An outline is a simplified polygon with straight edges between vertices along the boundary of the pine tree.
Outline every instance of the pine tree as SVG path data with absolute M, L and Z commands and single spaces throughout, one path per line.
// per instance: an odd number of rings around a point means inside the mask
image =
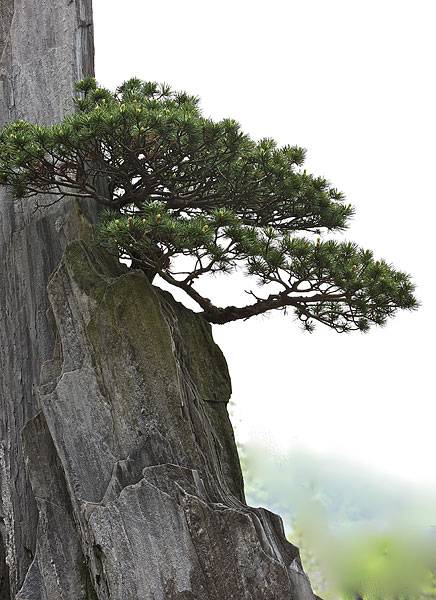
M 99 242 L 144 271 L 151 281 L 157 275 L 195 300 L 207 320 L 216 324 L 247 318 L 275 309 L 282 310 L 292 309 L 308 331 L 312 331 L 315 323 L 320 322 L 339 332 L 354 330 L 366 331 L 371 324 L 383 325 L 398 309 L 414 309 L 417 305 L 410 277 L 351 242 L 339 242 L 333 239 L 321 240 L 321 234 L 345 230 L 353 211 L 342 195 L 323 178 L 310 175 L 303 167 L 306 151 L 296 146 L 278 147 L 272 138 L 254 141 L 231 119 L 216 122 L 201 115 L 197 98 L 173 91 L 167 86 L 131 78 L 114 92 L 97 86 L 95 79 L 88 78 L 78 83 L 77 112 L 55 126 L 44 126 L 20 120 L 7 125 L 0 131 L 0 183 L 11 187 L 16 198 L 29 200 L 40 194 L 53 195 L 54 202 L 66 197 L 91 199 L 103 207 L 97 233 Z M 196 285 L 203 275 L 233 272 L 241 268 L 253 281 L 249 302 L 244 306 L 219 307 L 199 292 Z M 178 258 L 185 257 L 182 268 Z

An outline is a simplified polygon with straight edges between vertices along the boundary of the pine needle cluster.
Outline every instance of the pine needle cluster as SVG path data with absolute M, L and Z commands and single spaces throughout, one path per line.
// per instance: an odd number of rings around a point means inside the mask
M 356 330 L 366 331 L 371 324 L 383 325 L 398 309 L 414 309 L 417 305 L 410 277 L 352 243 L 321 239 L 321 234 L 344 230 L 354 212 L 341 193 L 323 178 L 310 175 L 303 167 L 306 151 L 296 146 L 279 147 L 271 138 L 255 141 L 242 132 L 238 123 L 230 119 L 214 121 L 203 116 L 197 98 L 171 90 L 170 86 L 130 79 L 114 92 L 97 86 L 95 79 L 88 78 L 78 83 L 75 113 L 54 126 L 44 126 L 20 120 L 9 124 L 0 131 L 0 184 L 10 186 L 16 198 L 30 199 L 41 194 L 52 195 L 56 201 L 66 197 L 90 199 L 102 206 L 97 235 L 100 243 L 124 258 L 131 258 L 133 267 L 142 269 L 151 281 L 157 275 L 186 293 L 198 304 L 204 317 L 211 322 L 222 323 L 251 317 L 273 309 L 282 310 L 292 309 L 307 330 L 311 331 L 317 321 L 341 332 Z M 216 273 L 232 273 L 243 270 L 253 282 L 247 305 L 219 307 L 199 292 L 196 285 L 201 277 Z M 180 270 L 180 257 L 190 257 L 190 269 Z

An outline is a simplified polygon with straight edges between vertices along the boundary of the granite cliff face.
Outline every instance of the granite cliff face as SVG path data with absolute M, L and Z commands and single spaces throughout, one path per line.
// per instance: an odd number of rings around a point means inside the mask
M 262 509 L 251 509 L 244 504 L 242 478 L 226 406 L 230 396 L 230 382 L 224 357 L 213 341 L 209 324 L 148 283 L 142 272 L 126 271 L 86 243 L 78 241 L 68 246 L 61 262 L 49 281 L 48 292 L 57 332 L 56 356 L 44 365 L 39 392 L 41 411 L 24 429 L 27 460 L 32 463 L 32 485 L 45 523 L 38 536 L 37 557 L 48 598 L 83 596 L 86 579 L 79 576 L 87 569 L 98 599 L 244 599 L 313 598 L 310 587 L 299 562 L 298 551 L 285 540 L 280 519 Z M 73 538 L 79 541 L 73 552 L 57 554 L 61 543 L 58 524 L 70 521 Z M 35 442 L 45 422 L 54 445 L 43 450 L 48 458 L 38 457 Z M 49 485 L 52 461 L 59 461 L 66 484 L 62 490 Z
M 47 282 L 50 274 L 59 262 L 66 244 L 71 240 L 80 237 L 84 220 L 73 203 L 61 203 L 38 210 L 34 202 L 16 203 L 4 189 L 0 189 L 0 488 L 0 599 L 14 598 L 21 586 L 35 555 L 37 525 L 41 520 L 24 461 L 22 434 L 23 426 L 40 410 L 34 390 L 38 383 L 41 364 L 52 356 L 54 342 L 53 326 L 48 317 Z M 72 109 L 72 98 L 75 81 L 93 72 L 93 40 L 91 0 L 0 0 L 0 126 L 11 120 L 22 118 L 45 123 L 56 122 Z M 38 205 L 48 204 L 47 198 L 39 197 Z M 44 442 L 47 448 L 51 440 L 47 437 Z M 43 430 L 39 431 L 42 445 Z
M 313 599 L 313 594 L 299 562 L 298 551 L 285 540 L 280 519 L 262 509 L 245 506 L 241 473 L 226 405 L 230 395 L 230 382 L 224 357 L 214 343 L 208 323 L 149 284 L 141 272 L 128 271 L 92 246 L 89 240 L 94 211 L 70 201 L 39 209 L 32 203 L 20 204 L 0 189 L 0 356 L 2 371 L 0 385 L 0 600 L 134 600 Z M 71 100 L 74 82 L 93 71 L 92 19 L 91 0 L 0 0 L 0 125 L 17 117 L 52 123 L 72 109 Z

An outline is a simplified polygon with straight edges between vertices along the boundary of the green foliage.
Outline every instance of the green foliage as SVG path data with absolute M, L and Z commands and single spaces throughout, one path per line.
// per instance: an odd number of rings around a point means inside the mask
M 284 455 L 273 455 L 270 448 L 263 446 L 244 446 L 240 449 L 248 502 L 253 505 L 262 505 L 281 515 L 290 532 L 289 540 L 299 547 L 302 563 L 316 593 L 325 600 L 422 600 L 436 597 L 436 540 L 433 527 L 428 526 L 434 522 L 435 497 L 426 490 L 419 493 L 414 489 L 365 471 L 352 464 L 299 451 Z
M 339 583 L 344 600 L 355 600 L 357 594 L 365 600 L 418 600 L 421 596 L 423 583 L 428 576 L 430 572 L 425 564 L 425 559 L 416 543 L 411 539 L 406 539 L 396 532 L 362 536 L 355 541 L 344 545 L 336 559 Z
M 11 123 L 0 132 L 0 183 L 10 186 L 17 198 L 28 199 L 40 193 L 53 194 L 58 198 L 69 197 L 90 198 L 106 208 L 101 218 L 98 235 L 101 242 L 121 257 L 132 259 L 134 267 L 142 268 L 151 279 L 157 274 L 169 283 L 181 289 L 197 302 L 208 320 L 218 323 L 249 317 L 274 309 L 285 310 L 290 306 L 309 332 L 318 321 L 340 332 L 358 329 L 365 332 L 371 324 L 383 325 L 399 308 L 410 309 L 417 307 L 410 278 L 351 242 L 313 240 L 323 232 L 344 230 L 353 211 L 340 193 L 323 178 L 310 175 L 302 168 L 306 152 L 301 148 L 293 146 L 278 147 L 270 138 L 256 142 L 241 131 L 238 123 L 228 118 L 217 122 L 202 116 L 197 98 L 170 90 L 170 86 L 130 79 L 114 93 L 97 86 L 95 80 L 89 78 L 77 84 L 76 112 L 57 125 L 45 127 L 22 121 Z M 205 274 L 231 273 L 240 268 L 258 284 L 249 292 L 252 303 L 242 307 L 219 308 L 198 292 L 194 284 Z M 190 268 L 178 269 L 180 257 L 190 257 Z M 259 286 L 269 288 L 267 295 L 260 296 Z

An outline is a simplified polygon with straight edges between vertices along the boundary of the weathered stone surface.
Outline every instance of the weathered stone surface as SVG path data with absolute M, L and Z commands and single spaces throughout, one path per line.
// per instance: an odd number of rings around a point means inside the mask
M 56 357 L 44 366 L 40 392 L 40 402 L 64 475 L 75 518 L 79 525 L 82 548 L 99 599 L 150 600 L 195 599 L 199 600 L 246 599 L 313 599 L 313 593 L 300 565 L 297 549 L 285 540 L 280 518 L 264 510 L 245 506 L 239 463 L 226 408 L 230 395 L 230 384 L 225 360 L 212 338 L 210 327 L 205 321 L 147 282 L 142 272 L 129 272 L 84 242 L 70 243 L 47 288 L 56 325 L 59 345 Z
M 2 372 L 0 387 L 0 600 L 137 600 L 313 599 L 313 595 L 300 565 L 297 550 L 285 540 L 280 519 L 266 511 L 245 506 L 242 477 L 226 406 L 231 390 L 225 359 L 213 341 L 208 324 L 148 284 L 141 272 L 128 272 L 88 245 L 70 240 L 87 238 L 94 212 L 73 202 L 37 209 L 33 202 L 17 203 L 0 189 L 0 356 Z M 74 81 L 93 71 L 91 0 L 0 0 L 0 125 L 17 117 L 43 122 L 56 122 L 72 109 L 71 99 Z M 47 205 L 47 198 L 40 197 L 37 205 Z
M 86 594 L 90 584 L 78 534 L 74 523 L 70 500 L 62 474 L 62 469 L 43 415 L 40 413 L 27 423 L 23 433 L 24 453 L 27 458 L 26 465 L 30 478 L 33 492 L 38 508 L 38 522 L 36 552 L 36 558 L 17 597 L 18 599 L 57 598 L 69 598 L 74 599 L 87 598 Z
M 16 203 L 0 188 L 0 362 L 1 366 L 0 389 L 0 533 L 0 599 L 15 597 L 35 556 L 37 525 L 37 507 L 24 466 L 21 432 L 25 425 L 39 410 L 33 390 L 38 381 L 41 363 L 53 354 L 53 328 L 46 314 L 48 304 L 46 288 L 49 275 L 58 263 L 67 242 L 81 235 L 82 218 L 72 218 L 73 204 L 59 203 L 55 206 L 36 211 L 34 202 Z M 0 0 L 0 125 L 17 118 L 25 118 L 42 122 L 55 122 L 72 109 L 73 85 L 78 78 L 93 71 L 93 48 L 91 0 Z M 39 570 L 35 566 L 27 578 L 29 585 L 36 590 Z M 44 198 L 38 198 L 38 204 L 48 203 Z

